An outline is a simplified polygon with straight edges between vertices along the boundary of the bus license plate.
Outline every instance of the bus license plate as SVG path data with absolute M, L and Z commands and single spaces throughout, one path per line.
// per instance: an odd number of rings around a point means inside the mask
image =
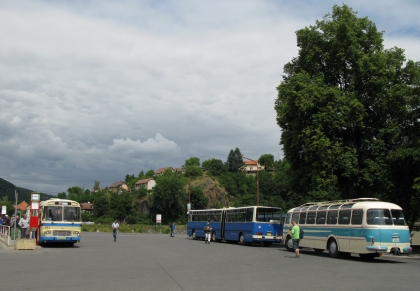
M 392 240 L 394 242 L 399 242 L 399 238 L 397 237 L 393 237 Z
M 60 240 L 66 240 L 66 237 L 64 236 L 58 236 L 57 239 Z
M 270 236 L 272 235 L 272 232 L 271 231 L 267 231 L 267 234 L 265 235 Z

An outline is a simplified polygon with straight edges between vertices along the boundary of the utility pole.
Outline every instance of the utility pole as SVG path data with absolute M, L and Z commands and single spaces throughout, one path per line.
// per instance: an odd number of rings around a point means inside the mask
M 15 188 L 15 205 L 14 220 L 14 238 L 16 242 L 16 228 L 17 212 L 17 208 L 18 194 Z

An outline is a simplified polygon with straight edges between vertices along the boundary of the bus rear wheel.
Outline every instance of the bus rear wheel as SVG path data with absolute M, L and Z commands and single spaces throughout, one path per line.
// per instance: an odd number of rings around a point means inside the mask
M 285 245 L 287 250 L 291 252 L 294 252 L 295 251 L 293 245 L 293 239 L 292 241 L 291 237 L 288 236 L 286 239 Z
M 242 232 L 239 237 L 239 244 L 244 245 L 245 245 L 244 236 Z
M 328 246 L 330 257 L 335 258 L 337 258 L 339 256 L 338 245 L 335 239 L 331 239 L 329 243 L 329 246 Z

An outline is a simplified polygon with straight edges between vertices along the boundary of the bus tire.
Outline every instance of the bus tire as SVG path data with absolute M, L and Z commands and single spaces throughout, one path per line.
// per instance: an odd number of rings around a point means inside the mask
M 192 238 L 193 240 L 197 240 L 197 238 L 195 230 L 193 230 L 192 233 Z
M 337 258 L 339 255 L 338 245 L 335 239 L 333 238 L 329 240 L 328 248 L 330 257 L 335 258 Z
M 211 240 L 214 242 L 216 242 L 216 233 L 214 230 L 211 235 Z
M 244 245 L 245 245 L 244 236 L 242 232 L 239 236 L 239 244 Z
M 293 241 L 290 236 L 287 236 L 286 238 L 285 245 L 287 250 L 291 252 L 294 252 L 295 251 L 293 245 Z

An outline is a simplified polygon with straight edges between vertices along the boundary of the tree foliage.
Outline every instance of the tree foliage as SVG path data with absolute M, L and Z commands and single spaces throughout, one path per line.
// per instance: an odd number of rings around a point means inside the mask
M 258 160 L 258 162 L 262 167 L 263 165 L 265 170 L 270 169 L 274 166 L 274 156 L 271 154 L 262 154 Z
M 298 56 L 284 66 L 283 82 L 278 86 L 278 97 L 276 101 L 277 121 L 282 130 L 281 141 L 285 157 L 291 166 L 289 179 L 291 190 L 304 200 L 328 200 L 340 198 L 377 197 L 397 202 L 411 215 L 419 211 L 411 208 L 410 201 L 415 192 L 413 185 L 420 172 L 419 153 L 419 117 L 420 64 L 412 61 L 406 61 L 403 50 L 399 48 L 384 49 L 382 34 L 368 18 L 358 18 L 355 12 L 347 5 L 333 7 L 332 13 L 328 14 L 314 25 L 297 31 Z
M 236 172 L 240 172 L 241 170 L 245 165 L 244 160 L 243 162 L 242 154 L 238 147 L 236 147 L 235 150 L 230 150 L 230 152 L 227 159 L 226 164 L 225 164 L 228 171 L 231 172 L 235 173 Z
M 203 168 L 207 169 L 207 173 L 210 175 L 215 176 L 219 176 L 223 174 L 223 173 L 227 171 L 226 167 L 222 160 L 213 158 L 211 158 L 211 159 L 203 161 L 202 166 Z
M 200 159 L 196 157 L 192 157 L 190 158 L 185 161 L 185 165 L 184 165 L 185 167 L 190 166 L 200 167 Z

